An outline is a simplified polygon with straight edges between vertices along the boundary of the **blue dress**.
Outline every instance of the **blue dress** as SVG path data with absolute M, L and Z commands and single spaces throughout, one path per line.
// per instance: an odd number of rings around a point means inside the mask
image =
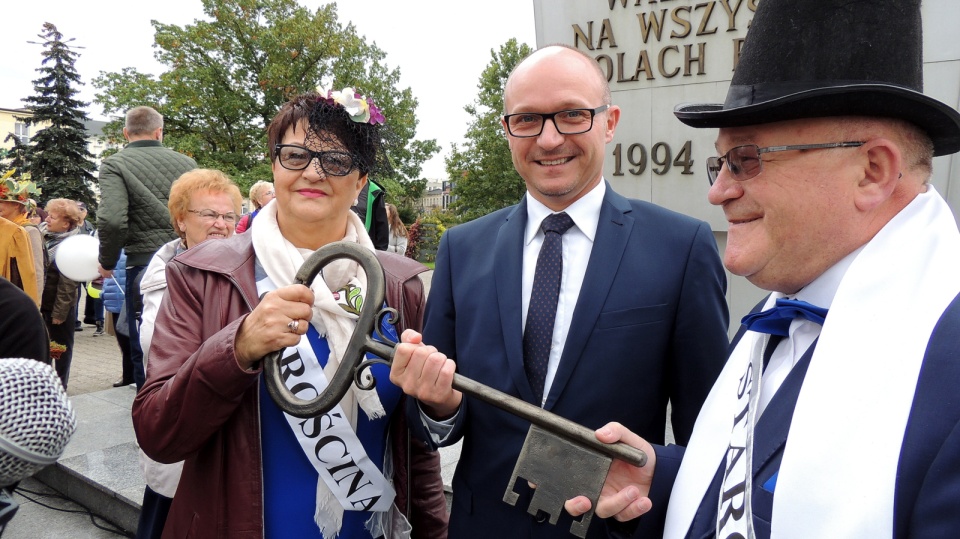
M 268 395 L 264 379 L 261 375 L 260 388 L 260 408 L 263 477 L 264 538 L 323 538 L 322 533 L 314 521 L 316 505 L 316 489 L 319 476 L 305 455 L 282 412 Z M 361 410 L 357 415 L 357 435 L 370 459 L 382 471 L 386 446 L 389 442 L 388 425 L 402 395 L 401 390 L 389 381 L 389 365 L 376 364 L 370 370 L 376 381 L 376 390 L 386 413 L 383 417 L 371 421 Z M 371 516 L 371 512 L 345 511 L 339 539 L 372 538 L 364 525 Z M 327 341 L 310 325 L 307 334 L 312 347 L 323 367 L 330 353 Z M 396 330 L 384 320 L 381 330 L 386 337 L 397 342 Z

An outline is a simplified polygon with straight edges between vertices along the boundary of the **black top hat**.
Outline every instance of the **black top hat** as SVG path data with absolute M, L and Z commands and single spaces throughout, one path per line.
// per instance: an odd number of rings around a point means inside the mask
M 839 116 L 866 116 L 899 118 L 911 122 L 927 132 L 934 144 L 934 156 L 960 152 L 960 113 L 952 107 L 923 94 L 922 29 L 919 0 L 763 0 L 756 11 L 725 101 L 721 104 L 680 104 L 673 112 L 683 123 L 697 128 L 747 126 L 794 119 Z

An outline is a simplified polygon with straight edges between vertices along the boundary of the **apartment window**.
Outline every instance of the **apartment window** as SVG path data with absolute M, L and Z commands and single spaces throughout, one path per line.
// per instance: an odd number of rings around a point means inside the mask
M 29 127 L 26 123 L 20 122 L 16 122 L 15 125 L 14 135 L 19 139 L 20 143 L 25 145 L 29 143 L 30 137 L 29 131 Z

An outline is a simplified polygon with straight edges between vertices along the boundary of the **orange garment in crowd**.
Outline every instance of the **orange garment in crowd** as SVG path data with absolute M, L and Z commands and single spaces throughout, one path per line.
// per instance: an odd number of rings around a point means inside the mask
M 20 226 L 8 220 L 0 218 L 0 276 L 9 280 L 22 289 L 39 307 L 40 301 L 40 291 L 38 290 L 34 263 L 31 245 L 27 232 Z

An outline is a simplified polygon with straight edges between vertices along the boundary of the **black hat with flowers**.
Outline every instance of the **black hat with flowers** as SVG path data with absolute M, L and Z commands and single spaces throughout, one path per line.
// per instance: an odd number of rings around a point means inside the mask
M 673 112 L 683 123 L 698 128 L 748 126 L 795 119 L 840 116 L 890 117 L 909 121 L 925 131 L 934 143 L 934 156 L 960 152 L 960 114 L 956 109 L 923 94 L 922 27 L 919 0 L 762 0 L 757 8 L 724 104 L 681 104 Z

